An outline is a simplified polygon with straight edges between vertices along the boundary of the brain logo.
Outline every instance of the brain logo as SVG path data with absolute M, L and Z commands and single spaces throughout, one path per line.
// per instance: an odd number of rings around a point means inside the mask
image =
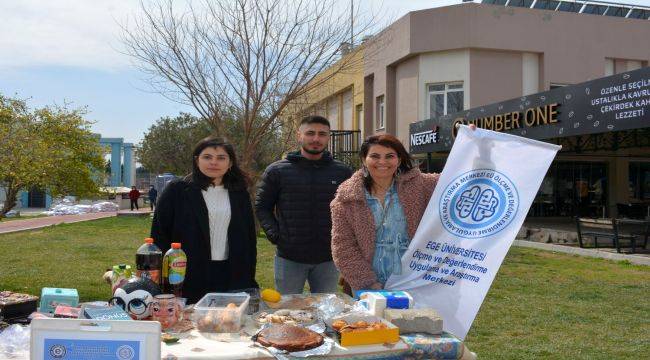
M 481 187 L 475 185 L 461 194 L 459 199 L 455 204 L 455 208 L 457 212 L 457 216 L 464 219 L 471 217 L 472 220 L 479 222 L 494 215 L 496 211 L 499 201 L 492 189 L 481 189 Z
M 504 229 L 513 219 L 517 213 L 519 200 L 517 191 L 514 185 L 507 176 L 494 170 L 486 169 L 479 169 L 462 174 L 451 181 L 446 187 L 440 200 L 439 208 L 441 222 L 447 231 L 458 236 L 468 238 L 480 238 L 490 236 Z

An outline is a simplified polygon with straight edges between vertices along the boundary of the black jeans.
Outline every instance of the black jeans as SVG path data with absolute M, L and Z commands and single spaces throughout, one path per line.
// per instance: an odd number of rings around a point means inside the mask
M 133 211 L 135 205 L 135 209 L 138 210 L 139 210 L 138 204 L 137 202 L 137 198 L 136 200 L 130 199 L 130 203 L 131 211 Z

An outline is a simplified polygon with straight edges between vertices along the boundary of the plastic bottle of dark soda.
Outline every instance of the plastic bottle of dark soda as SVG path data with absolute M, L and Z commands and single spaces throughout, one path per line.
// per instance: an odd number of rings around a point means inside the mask
M 182 288 L 186 272 L 187 264 L 187 257 L 185 253 L 181 248 L 181 243 L 172 243 L 170 248 L 163 257 L 163 291 L 166 293 L 172 293 L 178 297 L 182 297 Z
M 136 276 L 143 278 L 147 278 L 159 285 L 161 285 L 161 275 L 163 255 L 161 249 L 154 244 L 154 239 L 150 238 L 144 238 L 145 243 L 139 247 L 136 253 Z

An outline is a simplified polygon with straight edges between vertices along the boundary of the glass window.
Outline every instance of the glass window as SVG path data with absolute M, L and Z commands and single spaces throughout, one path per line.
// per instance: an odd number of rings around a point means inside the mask
M 439 94 L 431 93 L 429 95 L 430 108 L 429 111 L 429 118 L 437 118 L 444 115 L 444 93 Z
M 450 91 L 447 95 L 447 114 L 452 114 L 463 110 L 464 97 L 464 93 L 461 91 Z
M 381 129 L 385 128 L 385 110 L 384 95 L 377 97 L 377 129 Z
M 453 82 L 455 83 L 432 84 L 428 84 L 428 118 L 437 118 L 441 116 L 458 112 L 464 109 L 464 91 L 462 82 Z
M 630 162 L 629 169 L 629 197 L 636 200 L 650 200 L 650 162 Z
M 579 12 L 583 5 L 582 3 L 577 3 L 564 1 L 562 2 L 561 2 L 557 10 L 561 11 L 570 12 Z

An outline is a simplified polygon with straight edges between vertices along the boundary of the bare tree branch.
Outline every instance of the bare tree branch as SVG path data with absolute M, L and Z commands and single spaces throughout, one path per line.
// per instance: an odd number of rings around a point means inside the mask
M 337 0 L 205 0 L 199 4 L 185 3 L 184 8 L 170 0 L 154 0 L 141 3 L 141 13 L 130 22 L 122 25 L 122 38 L 127 54 L 134 59 L 154 90 L 175 101 L 191 105 L 218 135 L 235 138 L 226 129 L 240 129 L 244 134 L 237 134 L 243 166 L 250 170 L 255 164 L 254 154 L 260 143 L 271 136 L 289 142 L 294 126 L 287 111 L 314 88 L 341 73 L 359 66 L 359 57 L 349 56 L 340 57 L 340 44 L 349 41 L 351 29 L 349 8 L 337 5 Z M 356 13 L 354 28 L 357 36 L 378 30 L 374 16 L 364 18 L 362 13 Z M 241 122 L 238 128 L 224 125 L 227 120 Z M 321 75 L 328 68 L 327 76 Z

